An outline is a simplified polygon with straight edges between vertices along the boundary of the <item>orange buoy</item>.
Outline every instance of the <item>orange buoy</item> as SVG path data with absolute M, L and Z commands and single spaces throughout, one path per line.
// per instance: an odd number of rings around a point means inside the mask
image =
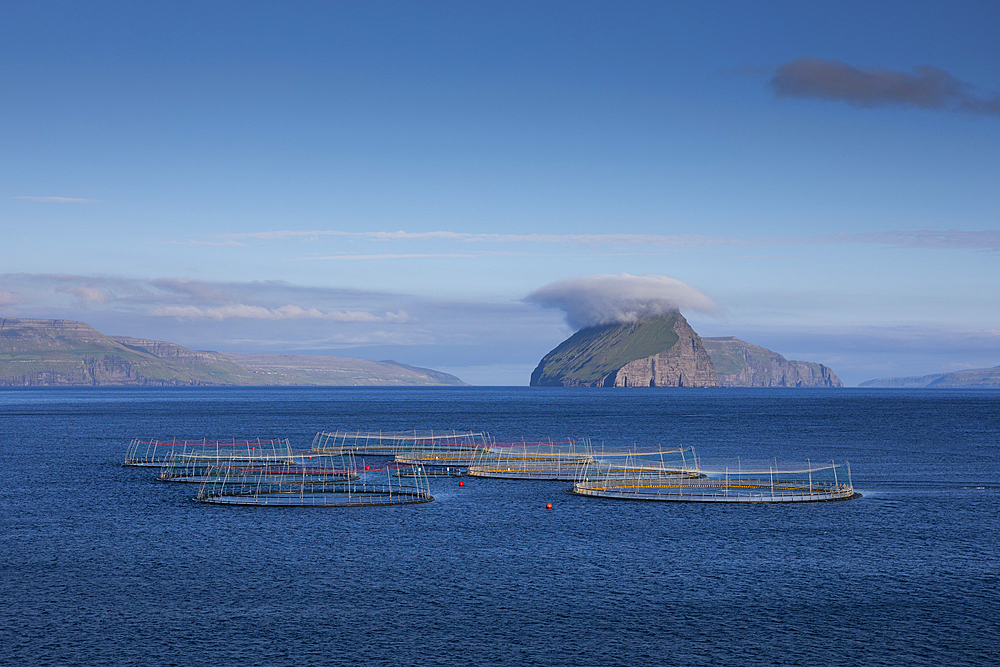
M 552 505 L 551 503 L 547 503 L 545 508 L 550 510 L 552 509 Z

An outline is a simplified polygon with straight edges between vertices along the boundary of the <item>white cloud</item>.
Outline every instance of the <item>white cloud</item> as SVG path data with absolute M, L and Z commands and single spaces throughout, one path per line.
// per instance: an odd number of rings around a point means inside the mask
M 76 296 L 81 299 L 88 305 L 103 303 L 109 299 L 109 295 L 105 292 L 95 287 L 74 285 L 68 285 L 56 288 L 56 291 Z
M 400 310 L 394 313 L 392 312 L 386 312 L 384 318 L 385 321 L 401 323 L 415 321 L 405 310 Z
M 711 312 L 716 306 L 704 293 L 681 281 L 662 275 L 623 275 L 598 275 L 561 280 L 549 284 L 528 295 L 524 300 L 541 306 L 562 310 L 569 325 L 576 329 L 618 322 L 632 322 L 684 309 Z
M 343 322 L 406 322 L 411 320 L 405 311 L 387 312 L 382 317 L 365 311 L 334 311 L 324 312 L 316 308 L 306 309 L 296 305 L 290 304 L 275 308 L 243 304 L 230 304 L 216 307 L 178 306 L 167 306 L 155 308 L 148 311 L 150 315 L 160 317 L 173 317 L 181 319 L 209 319 L 220 321 L 231 319 L 274 320 L 323 320 Z
M 23 301 L 22 297 L 15 293 L 0 289 L 0 305 L 12 305 L 20 303 Z

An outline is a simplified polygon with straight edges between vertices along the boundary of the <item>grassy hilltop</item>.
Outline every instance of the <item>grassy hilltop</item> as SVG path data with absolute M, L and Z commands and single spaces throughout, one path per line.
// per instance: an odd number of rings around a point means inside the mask
M 170 357 L 158 357 L 140 346 L 128 345 L 102 334 L 85 323 L 66 320 L 7 319 L 0 320 L 0 384 L 24 386 L 37 385 L 191 385 L 214 384 L 261 384 L 247 370 L 218 353 L 196 352 L 175 346 L 189 354 L 175 354 Z
M 540 386 L 565 385 L 591 386 L 603 382 L 607 376 L 633 361 L 653 356 L 675 345 L 679 337 L 673 330 L 676 320 L 680 315 L 678 313 L 637 323 L 620 324 L 616 323 L 582 329 L 547 354 L 532 374 L 531 384 Z

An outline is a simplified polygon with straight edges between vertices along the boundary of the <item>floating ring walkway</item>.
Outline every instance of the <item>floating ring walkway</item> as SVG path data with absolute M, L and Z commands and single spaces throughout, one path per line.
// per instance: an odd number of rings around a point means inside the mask
M 854 490 L 850 475 L 849 464 L 831 464 L 792 469 L 770 468 L 766 470 L 727 469 L 723 472 L 708 472 L 701 470 L 699 476 L 653 477 L 644 470 L 645 476 L 627 473 L 599 475 L 575 483 L 572 492 L 579 495 L 594 497 L 654 501 L 718 503 L 788 503 L 844 500 L 860 497 Z

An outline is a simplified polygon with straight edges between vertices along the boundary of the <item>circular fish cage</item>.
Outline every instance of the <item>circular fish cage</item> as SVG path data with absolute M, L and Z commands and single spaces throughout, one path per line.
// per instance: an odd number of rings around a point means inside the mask
M 568 455 L 536 456 L 527 455 L 522 457 L 502 457 L 499 462 L 475 465 L 468 467 L 468 475 L 478 477 L 502 479 L 522 479 L 576 481 L 586 469 L 590 460 L 589 457 Z
M 637 471 L 623 470 L 595 471 L 590 477 L 575 483 L 572 492 L 579 495 L 594 497 L 651 501 L 758 504 L 833 501 L 861 497 L 853 489 L 849 463 L 814 465 L 807 462 L 803 465 L 737 466 L 711 470 L 699 469 L 696 474 L 674 475 L 668 476 L 644 469 Z
M 478 450 L 486 446 L 489 441 L 489 434 L 471 431 L 461 432 L 420 431 L 402 432 L 361 432 L 337 431 L 333 432 L 318 432 L 314 438 L 311 449 L 313 453 L 349 454 L 376 456 L 415 456 L 424 457 L 431 455 L 473 457 Z
M 309 480 L 316 482 L 342 481 L 360 478 L 351 470 L 355 464 L 348 457 L 329 455 L 295 455 L 288 457 L 263 457 L 249 461 L 243 457 L 223 458 L 214 455 L 185 454 L 174 457 L 160 468 L 159 480 L 178 483 L 199 483 L 225 481 L 235 482 L 242 480 L 276 482 Z
M 317 479 L 304 474 L 277 477 L 269 470 L 252 471 L 220 469 L 204 481 L 194 501 L 223 505 L 294 507 L 354 507 L 413 504 L 433 501 L 426 475 L 419 470 L 405 476 L 396 474 L 411 466 L 388 464 L 378 467 L 367 466 L 336 472 L 345 476 L 340 479 Z
M 248 463 L 291 461 L 293 454 L 288 439 L 256 439 L 238 440 L 234 438 L 230 440 L 210 440 L 204 439 L 199 441 L 175 440 L 152 440 L 133 439 L 129 444 L 123 465 L 139 467 L 168 467 L 175 458 L 187 456 L 200 457 L 204 460 L 214 459 L 220 462 L 241 460 Z
M 573 481 L 579 479 L 581 474 L 593 460 L 590 444 L 588 440 L 566 440 L 562 441 L 529 442 L 493 444 L 479 452 L 474 463 L 468 467 L 468 475 L 489 478 Z
M 517 479 L 557 480 L 578 482 L 593 479 L 603 480 L 628 476 L 639 478 L 670 478 L 679 476 L 698 477 L 693 449 L 689 448 L 642 450 L 596 450 L 585 440 L 556 443 L 534 444 L 517 448 L 490 448 L 478 464 L 469 469 L 469 475 L 483 477 Z

